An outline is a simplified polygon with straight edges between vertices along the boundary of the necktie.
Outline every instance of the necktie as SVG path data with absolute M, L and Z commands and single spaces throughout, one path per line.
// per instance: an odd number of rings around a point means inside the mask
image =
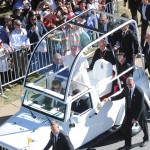
M 131 98 L 131 89 L 129 89 L 128 98 L 128 108 L 131 108 L 132 99 Z
M 59 65 L 56 65 L 56 67 L 55 72 L 59 71 Z
M 56 141 L 57 143 L 56 135 L 54 135 L 54 150 L 56 149 Z
M 125 37 L 126 33 L 127 32 L 123 31 L 122 36 Z

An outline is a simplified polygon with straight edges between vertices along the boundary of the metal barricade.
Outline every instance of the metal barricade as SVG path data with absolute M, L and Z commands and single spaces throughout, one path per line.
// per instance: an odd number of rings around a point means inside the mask
M 1 55 L 0 58 L 0 88 L 1 96 L 8 98 L 4 95 L 3 88 L 4 88 L 17 81 L 24 78 L 24 77 L 26 70 L 29 58 L 32 52 L 31 51 L 33 44 L 31 44 L 28 48 L 20 49 L 15 49 L 13 52 Z

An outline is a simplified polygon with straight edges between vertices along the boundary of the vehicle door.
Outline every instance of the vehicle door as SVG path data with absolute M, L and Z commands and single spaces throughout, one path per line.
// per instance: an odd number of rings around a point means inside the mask
M 69 133 L 68 133 L 70 138 L 72 142 L 75 147 L 76 148 L 91 140 L 93 138 L 98 135 L 97 129 L 98 125 L 98 117 L 96 111 L 93 107 L 92 100 L 91 102 L 91 97 L 90 93 L 88 93 L 83 95 L 79 98 L 74 99 L 71 105 L 71 116 L 69 120 Z M 75 107 L 77 107 L 74 105 L 76 105 L 80 106 L 76 109 Z M 76 104 L 79 103 L 81 104 Z

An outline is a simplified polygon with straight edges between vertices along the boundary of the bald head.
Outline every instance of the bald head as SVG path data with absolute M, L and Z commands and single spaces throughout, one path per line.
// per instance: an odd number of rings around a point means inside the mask
M 56 121 L 52 121 L 51 124 L 51 130 L 53 134 L 57 134 L 59 131 L 59 126 L 57 122 Z
M 108 18 L 107 18 L 106 14 L 102 14 L 100 17 L 100 21 L 102 24 L 106 24 L 108 22 Z
M 53 57 L 53 62 L 56 64 L 61 64 L 62 62 L 62 57 L 59 53 L 55 53 Z
M 132 77 L 128 77 L 126 80 L 126 84 L 129 89 L 132 89 L 135 85 L 134 78 Z

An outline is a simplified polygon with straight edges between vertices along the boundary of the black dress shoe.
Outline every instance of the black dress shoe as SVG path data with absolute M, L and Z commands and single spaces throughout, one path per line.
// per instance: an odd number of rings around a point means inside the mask
M 117 149 L 118 150 L 130 150 L 131 148 L 131 146 L 124 146 Z
M 148 141 L 143 141 L 141 145 L 139 146 L 142 147 L 143 147 L 147 145 Z

